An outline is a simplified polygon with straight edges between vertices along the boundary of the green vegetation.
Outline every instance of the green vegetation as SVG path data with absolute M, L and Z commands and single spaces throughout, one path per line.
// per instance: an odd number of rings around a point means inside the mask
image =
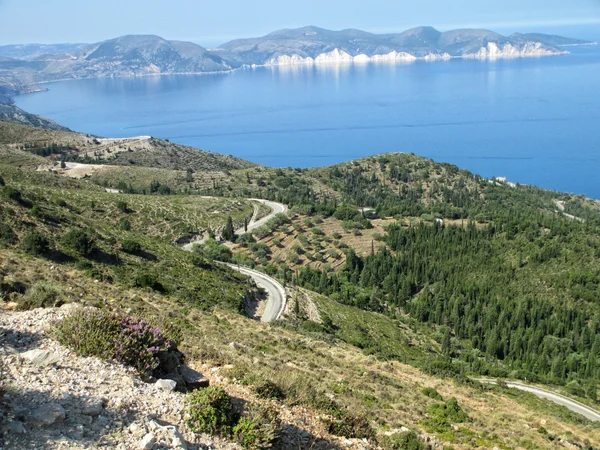
M 219 434 L 225 436 L 230 435 L 237 419 L 230 398 L 222 388 L 213 386 L 203 389 L 197 390 L 188 395 L 188 405 L 187 410 L 188 418 L 186 423 L 193 432 L 204 433 Z
M 445 403 L 438 403 L 431 405 L 427 410 L 429 417 L 423 420 L 422 424 L 428 432 L 444 433 L 452 430 L 452 424 L 456 424 L 465 422 L 469 420 L 467 415 L 460 406 L 456 398 L 452 398 Z
M 398 433 L 383 437 L 380 441 L 380 443 L 384 450 L 425 450 L 425 445 L 419 438 L 415 432 L 407 431 L 406 432 Z
M 18 303 L 18 310 L 29 310 L 39 308 L 54 307 L 58 307 L 65 303 L 65 295 L 61 289 L 54 285 L 40 280 L 28 289 L 24 296 L 20 297 Z
M 243 448 L 251 450 L 257 450 L 263 448 L 270 448 L 279 435 L 280 429 L 280 425 L 278 415 L 276 411 L 270 408 L 259 406 L 255 404 L 251 404 L 246 409 L 233 429 L 233 437 Z
M 141 376 L 157 376 L 164 372 L 161 363 L 177 353 L 176 343 L 171 341 L 158 329 L 141 320 L 128 316 L 112 313 L 105 310 L 88 310 L 74 313 L 55 324 L 53 335 L 57 341 L 84 357 L 89 356 L 94 356 L 106 359 L 112 359 L 135 368 Z

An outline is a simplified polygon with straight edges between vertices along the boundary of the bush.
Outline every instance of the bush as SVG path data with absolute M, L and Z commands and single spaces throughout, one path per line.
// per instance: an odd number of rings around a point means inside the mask
M 117 207 L 119 210 L 120 211 L 124 213 L 128 213 L 129 211 L 128 204 L 124 201 L 121 200 L 117 202 Z
M 4 195 L 9 199 L 18 203 L 21 203 L 23 200 L 21 192 L 14 188 L 10 187 L 5 187 L 3 190 Z
M 269 380 L 263 379 L 258 379 L 254 384 L 254 391 L 259 398 L 273 400 L 283 400 L 285 397 L 285 395 L 281 388 L 275 383 Z
M 5 186 L 5 182 L 2 176 L 0 176 L 0 187 L 4 187 Z
M 141 253 L 142 249 L 141 245 L 137 242 L 133 240 L 124 240 L 121 244 L 121 250 L 126 253 L 132 254 L 136 254 Z
M 39 281 L 32 286 L 18 302 L 18 310 L 30 310 L 38 308 L 54 307 L 58 307 L 65 303 L 65 298 L 63 292 L 57 287 L 47 282 Z
M 374 434 L 373 430 L 367 417 L 363 414 L 351 413 L 338 409 L 334 412 L 335 416 L 334 419 L 329 422 L 329 433 L 338 436 L 361 439 L 366 438 L 372 438 Z
M 426 387 L 422 389 L 422 393 L 426 396 L 432 399 L 440 401 L 443 401 L 443 397 L 438 393 L 436 389 L 427 387 Z
M 23 239 L 22 246 L 25 251 L 33 255 L 39 256 L 44 254 L 50 249 L 50 244 L 47 238 L 43 235 L 35 231 L 30 233 Z
M 214 239 L 209 239 L 207 242 L 201 245 L 199 244 L 194 245 L 193 248 L 194 253 L 198 254 L 204 257 L 210 261 L 215 260 L 225 262 L 231 262 L 233 255 L 232 251 L 228 248 L 220 244 Z
M 6 224 L 0 222 L 0 244 L 6 246 L 14 244 L 17 240 L 17 237 L 13 230 Z
M 380 444 L 384 450 L 423 450 L 426 448 L 423 442 L 419 438 L 415 432 L 411 431 L 406 431 L 406 432 L 394 434 L 390 436 L 385 436 L 380 440 Z
M 233 434 L 234 438 L 243 448 L 253 450 L 268 448 L 272 445 L 273 441 L 278 438 L 280 424 L 276 411 L 255 405 L 251 405 L 247 411 L 242 416 L 233 429 Z
M 131 229 L 131 225 L 130 221 L 126 218 L 122 218 L 119 222 L 119 228 L 122 230 L 126 231 L 130 231 Z
M 468 416 L 460 406 L 454 397 L 443 404 L 435 404 L 430 406 L 427 411 L 429 415 L 428 419 L 423 420 L 423 424 L 427 431 L 435 433 L 443 433 L 452 429 L 450 425 L 465 422 L 469 420 Z
M 194 432 L 201 433 L 219 434 L 225 436 L 230 434 L 236 421 L 235 414 L 229 397 L 221 387 L 210 387 L 195 391 L 188 395 L 187 416 L 186 425 Z
M 161 375 L 161 361 L 166 361 L 174 352 L 178 355 L 176 347 L 160 330 L 139 319 L 102 310 L 87 310 L 78 312 L 56 323 L 52 333 L 58 342 L 70 348 L 83 357 L 94 356 L 104 359 L 112 359 L 135 368 L 142 376 Z
M 65 247 L 69 248 L 79 254 L 83 256 L 88 256 L 94 251 L 95 247 L 94 239 L 88 232 L 80 230 L 72 230 L 66 234 L 62 237 L 61 242 Z
M 135 287 L 148 288 L 160 292 L 164 292 L 164 287 L 159 281 L 157 276 L 153 274 L 144 272 L 136 276 L 134 281 Z

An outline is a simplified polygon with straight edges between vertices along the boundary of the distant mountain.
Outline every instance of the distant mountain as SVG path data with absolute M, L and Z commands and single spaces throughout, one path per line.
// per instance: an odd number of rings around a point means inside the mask
M 588 45 L 592 44 L 592 42 L 577 39 L 567 38 L 561 36 L 553 35 L 549 35 L 537 33 L 529 33 L 525 34 L 519 33 L 515 33 L 510 36 L 510 38 L 521 39 L 532 41 L 537 41 L 542 42 L 548 45 L 559 47 L 569 46 Z
M 192 43 L 175 41 L 171 42 L 156 36 L 125 36 L 96 44 L 51 46 L 21 46 L 5 48 L 5 56 L 0 59 L 0 81 L 25 84 L 62 79 L 104 77 L 135 76 L 159 74 L 222 72 L 232 68 L 218 56 L 210 53 L 204 48 Z M 43 51 L 67 48 L 68 52 L 38 54 Z M 22 55 L 19 59 L 10 56 Z
M 26 44 L 22 45 L 10 45 L 0 46 L 0 56 L 16 59 L 36 59 L 45 55 L 69 53 L 73 53 L 90 44 Z
M 477 58 L 482 59 L 512 58 L 556 55 L 566 53 L 564 46 L 590 44 L 584 41 L 540 34 L 516 34 L 506 37 L 488 30 L 458 30 L 441 32 L 431 27 L 421 27 L 394 34 L 376 34 L 354 29 L 335 31 L 310 26 L 304 28 L 276 31 L 264 37 L 234 40 L 210 51 L 191 42 L 169 41 L 157 36 L 125 36 L 95 44 L 15 45 L 0 47 L 0 86 L 9 86 L 17 92 L 23 92 L 25 86 L 41 82 L 74 78 L 110 77 L 163 74 L 222 72 L 246 66 L 312 63 L 386 61 L 412 61 L 419 59 Z
M 396 34 L 375 34 L 353 29 L 338 31 L 332 31 L 310 26 L 305 28 L 277 31 L 260 38 L 234 40 L 213 51 L 233 65 L 272 65 L 304 63 L 399 60 L 467 58 L 493 59 L 556 55 L 566 53 L 558 45 L 590 44 L 588 42 L 553 36 L 538 34 L 533 35 L 517 34 L 507 37 L 488 30 L 475 30 L 469 29 L 441 32 L 431 27 L 420 27 Z

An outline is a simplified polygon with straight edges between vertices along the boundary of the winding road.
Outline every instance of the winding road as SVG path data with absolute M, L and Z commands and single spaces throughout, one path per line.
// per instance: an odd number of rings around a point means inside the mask
M 531 393 L 537 396 L 551 401 L 585 417 L 591 421 L 600 422 L 600 412 L 597 411 L 577 401 L 545 389 L 517 382 L 506 381 L 505 383 L 507 387 Z M 498 381 L 494 379 L 478 378 L 474 378 L 474 380 L 486 384 L 498 384 Z
M 286 293 L 284 287 L 276 280 L 263 273 L 247 268 L 232 264 L 225 264 L 230 268 L 253 279 L 257 286 L 265 290 L 267 297 L 265 309 L 261 317 L 261 322 L 272 322 L 278 320 L 282 316 L 286 303 Z M 242 235 L 256 229 L 265 224 L 276 215 L 281 213 L 285 213 L 289 210 L 286 205 L 268 200 L 251 198 L 247 200 L 264 204 L 271 209 L 270 213 L 258 220 L 259 207 L 255 206 L 253 215 L 245 230 L 243 227 L 235 231 L 235 235 Z M 205 239 L 187 244 L 183 248 L 187 251 L 192 251 L 195 244 L 202 244 Z

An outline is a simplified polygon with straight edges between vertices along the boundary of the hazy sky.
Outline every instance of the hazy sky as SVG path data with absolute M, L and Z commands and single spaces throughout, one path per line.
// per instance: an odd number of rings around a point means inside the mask
M 401 31 L 412 26 L 431 25 L 444 29 L 460 27 L 517 28 L 526 31 L 540 25 L 555 25 L 579 23 L 600 23 L 600 0 L 504 0 L 493 2 L 482 0 L 308 0 L 300 1 L 276 0 L 0 0 L 0 44 L 27 43 L 94 42 L 126 34 L 155 34 L 171 39 L 191 40 L 209 46 L 218 44 L 237 37 L 259 36 L 280 28 L 297 27 L 310 24 L 332 29 L 357 28 L 375 32 Z

